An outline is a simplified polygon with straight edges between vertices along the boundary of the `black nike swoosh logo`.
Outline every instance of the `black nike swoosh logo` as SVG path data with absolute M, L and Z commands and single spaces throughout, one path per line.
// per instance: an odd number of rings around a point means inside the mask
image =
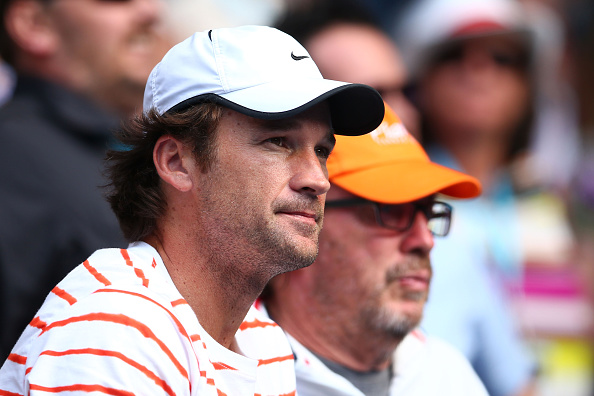
M 310 57 L 306 55 L 304 56 L 297 56 L 293 54 L 295 53 L 291 52 L 291 58 L 297 61 L 307 58 L 308 58 Z

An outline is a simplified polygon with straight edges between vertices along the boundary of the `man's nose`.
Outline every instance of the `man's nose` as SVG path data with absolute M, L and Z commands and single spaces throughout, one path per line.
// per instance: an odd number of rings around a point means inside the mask
M 165 4 L 163 0 L 134 0 L 135 6 L 135 12 L 138 19 L 142 21 L 146 24 L 153 24 L 161 22 L 163 13 L 165 12 Z
M 407 234 L 403 242 L 402 249 L 406 252 L 419 251 L 427 255 L 434 246 L 434 238 L 428 226 L 428 219 L 422 212 L 418 211 L 415 215 L 412 226 L 406 232 Z
M 294 161 L 292 168 L 293 174 L 290 181 L 290 187 L 294 190 L 314 196 L 325 194 L 329 190 L 330 186 L 326 165 L 314 151 L 308 151 L 300 154 Z

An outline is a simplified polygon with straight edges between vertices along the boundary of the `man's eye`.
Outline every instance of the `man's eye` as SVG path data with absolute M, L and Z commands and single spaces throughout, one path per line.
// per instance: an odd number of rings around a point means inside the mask
M 315 150 L 317 155 L 322 158 L 328 158 L 331 152 L 332 151 L 328 148 L 324 147 L 317 147 Z
M 284 146 L 285 141 L 284 138 L 280 137 L 274 137 L 266 140 L 266 141 L 278 146 Z

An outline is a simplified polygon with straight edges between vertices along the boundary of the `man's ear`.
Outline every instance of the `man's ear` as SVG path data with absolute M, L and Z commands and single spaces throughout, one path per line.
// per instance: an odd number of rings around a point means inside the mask
M 46 9 L 43 1 L 33 0 L 16 0 L 10 4 L 6 12 L 4 20 L 6 30 L 18 47 L 28 54 L 38 57 L 45 57 L 54 53 L 59 43 L 59 38 L 57 33 L 54 29 L 52 20 Z
M 157 172 L 162 180 L 181 192 L 189 191 L 193 185 L 192 179 L 188 171 L 188 167 L 193 165 L 194 160 L 191 152 L 179 141 L 170 136 L 166 135 L 160 137 L 156 143 L 153 152 L 153 159 Z

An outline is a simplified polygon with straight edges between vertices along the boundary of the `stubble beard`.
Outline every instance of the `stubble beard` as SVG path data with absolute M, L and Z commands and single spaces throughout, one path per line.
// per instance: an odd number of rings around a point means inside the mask
M 368 319 L 365 319 L 374 329 L 386 335 L 390 338 L 401 340 L 409 333 L 418 326 L 420 319 L 397 313 L 385 307 L 378 307 L 380 308 L 366 310 L 364 316 Z
M 317 257 L 319 245 L 319 235 L 323 221 L 323 205 L 316 199 L 312 199 L 308 201 L 304 199 L 295 199 L 290 202 L 286 202 L 273 205 L 273 212 L 277 213 L 284 210 L 292 211 L 307 210 L 311 210 L 315 212 L 317 217 L 317 225 L 313 228 L 307 225 L 299 226 L 299 224 L 295 225 L 300 236 L 293 235 L 288 231 L 283 229 L 276 221 L 278 214 L 274 216 L 275 220 L 263 225 L 259 232 L 254 236 L 262 242 L 261 248 L 272 253 L 271 257 L 271 261 L 276 262 L 277 271 L 274 276 L 286 272 L 292 271 L 306 267 L 312 264 Z M 312 242 L 304 244 L 314 246 L 306 246 L 298 241 L 297 238 L 308 238 Z
M 310 235 L 312 242 L 307 247 L 297 242 L 296 237 L 278 224 L 276 215 L 270 218 L 256 214 L 245 214 L 245 210 L 229 209 L 236 205 L 232 202 L 216 203 L 208 199 L 204 201 L 205 214 L 210 218 L 211 224 L 218 223 L 205 237 L 204 243 L 209 246 L 211 262 L 221 270 L 224 277 L 236 277 L 238 270 L 243 272 L 242 284 L 237 283 L 236 287 L 261 288 L 273 277 L 279 274 L 308 266 L 314 262 L 318 251 L 318 238 L 321 225 Z M 212 213 L 244 213 L 235 221 L 223 218 L 215 219 Z M 290 203 L 276 206 L 294 208 L 304 204 Z M 219 210 L 212 210 L 217 206 Z M 220 210 L 226 206 L 227 210 Z
M 386 276 L 386 285 L 379 287 L 373 292 L 368 304 L 364 308 L 362 312 L 363 320 L 374 330 L 394 339 L 401 340 L 409 333 L 418 326 L 422 318 L 422 314 L 418 315 L 405 314 L 381 303 L 381 295 L 390 284 L 398 279 L 405 272 L 411 270 L 430 267 L 428 258 L 422 257 L 416 257 L 388 272 Z M 403 301 L 425 303 L 427 299 L 427 292 L 406 292 L 401 295 L 399 299 Z
M 311 265 L 314 261 L 317 255 L 317 235 L 316 238 L 316 246 L 315 250 L 311 250 L 299 249 L 294 242 L 290 241 L 286 236 L 274 231 L 269 228 L 258 231 L 248 237 L 260 246 L 261 251 L 266 252 L 268 266 L 271 271 L 271 278 L 282 273 L 293 271 Z

